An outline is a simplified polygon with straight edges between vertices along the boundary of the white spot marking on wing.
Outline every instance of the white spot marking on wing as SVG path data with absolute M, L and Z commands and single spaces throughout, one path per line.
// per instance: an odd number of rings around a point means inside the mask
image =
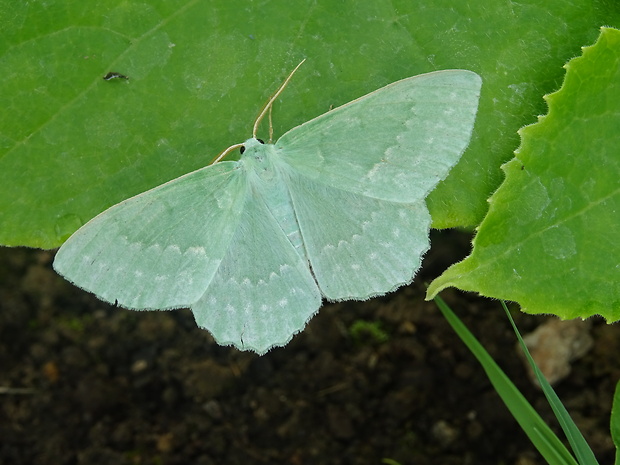
M 178 245 L 169 245 L 166 251 L 174 252 L 180 254 L 181 254 L 181 251 Z M 159 247 L 159 245 L 156 245 L 156 247 Z
M 195 256 L 199 256 L 203 257 L 206 256 L 206 252 L 204 247 L 200 246 L 194 246 L 187 249 L 187 253 Z
M 366 176 L 367 179 L 372 180 L 382 167 L 383 165 L 384 164 L 380 162 L 373 165 L 373 166 L 368 172 Z

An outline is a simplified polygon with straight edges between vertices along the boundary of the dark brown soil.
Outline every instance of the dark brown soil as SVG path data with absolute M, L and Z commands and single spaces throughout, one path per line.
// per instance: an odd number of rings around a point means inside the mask
M 432 303 L 424 302 L 423 280 L 430 280 L 457 257 L 467 254 L 469 237 L 453 231 L 434 235 L 434 247 L 414 284 L 382 298 L 367 301 L 328 304 L 287 347 L 275 349 L 262 357 L 214 344 L 208 333 L 197 328 L 189 310 L 169 312 L 134 312 L 109 306 L 66 282 L 51 270 L 51 252 L 21 249 L 0 249 L 0 464 L 94 464 L 292 464 L 381 464 L 384 457 L 406 464 L 544 464 L 495 393 L 481 368 Z M 608 423 L 614 386 L 620 375 L 620 328 L 595 321 L 592 327 L 595 347 L 573 366 L 571 376 L 555 387 L 602 464 L 614 462 Z M 448 290 L 442 294 L 546 420 L 558 430 L 543 395 L 530 382 L 515 349 L 515 337 L 498 302 Z M 545 318 L 513 313 L 523 333 L 534 329 Z M 361 322 L 374 323 L 371 327 L 382 331 L 364 330 Z

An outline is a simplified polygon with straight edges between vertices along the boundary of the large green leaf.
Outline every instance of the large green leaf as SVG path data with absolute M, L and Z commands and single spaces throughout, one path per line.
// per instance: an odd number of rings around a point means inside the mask
M 550 112 L 535 124 L 521 130 L 522 143 L 515 159 L 505 165 L 506 181 L 491 199 L 490 212 L 479 228 L 472 254 L 462 262 L 451 267 L 428 288 L 428 295 L 433 296 L 445 286 L 455 286 L 465 290 L 474 290 L 484 295 L 519 302 L 524 311 L 535 313 L 552 313 L 565 318 L 586 317 L 599 313 L 612 322 L 620 318 L 620 30 L 603 28 L 595 45 L 583 49 L 583 55 L 568 62 L 565 82 L 559 91 L 546 97 Z
M 274 113 L 275 134 L 399 78 L 439 69 L 464 68 L 479 72 L 485 81 L 475 137 L 470 149 L 448 180 L 434 192 L 429 202 L 436 226 L 475 224 L 487 210 L 485 200 L 501 181 L 498 165 L 509 158 L 516 143 L 515 131 L 543 107 L 535 97 L 552 88 L 560 77 L 558 66 L 594 37 L 597 24 L 617 21 L 617 8 L 613 2 L 579 0 L 463 2 L 459 0 L 378 0 L 370 2 L 301 0 L 295 2 L 272 0 L 243 2 L 183 0 L 81 2 L 0 0 L 0 182 L 0 244 L 50 248 L 59 245 L 79 226 L 114 203 L 207 164 L 221 150 L 248 137 L 254 117 L 271 92 L 303 57 L 309 58 L 280 99 Z M 131 79 L 102 80 L 109 71 L 122 73 Z

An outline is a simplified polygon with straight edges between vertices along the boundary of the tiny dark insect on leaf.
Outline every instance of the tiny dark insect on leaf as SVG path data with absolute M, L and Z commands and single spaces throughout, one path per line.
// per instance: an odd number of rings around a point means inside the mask
M 115 79 L 123 79 L 127 80 L 129 79 L 127 76 L 117 72 L 109 72 L 102 78 L 107 81 Z

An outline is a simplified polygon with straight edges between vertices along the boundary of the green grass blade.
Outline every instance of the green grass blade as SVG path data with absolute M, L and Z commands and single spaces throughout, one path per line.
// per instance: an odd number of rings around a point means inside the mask
M 616 465 L 620 465 L 620 381 L 616 386 L 613 401 L 612 409 L 611 414 L 610 427 L 612 439 L 614 444 L 616 448 L 615 463 Z
M 482 365 L 496 391 L 520 426 L 544 458 L 550 464 L 565 464 L 578 465 L 575 460 L 566 448 L 514 385 L 479 342 L 441 298 L 435 297 L 434 299 L 444 316 L 458 335 Z
M 575 454 L 580 465 L 593 465 L 598 463 L 592 451 L 566 409 L 558 397 L 553 389 L 535 363 L 528 350 L 503 300 L 502 305 L 507 315 L 530 365 L 532 368 L 548 401 L 552 408 Z

